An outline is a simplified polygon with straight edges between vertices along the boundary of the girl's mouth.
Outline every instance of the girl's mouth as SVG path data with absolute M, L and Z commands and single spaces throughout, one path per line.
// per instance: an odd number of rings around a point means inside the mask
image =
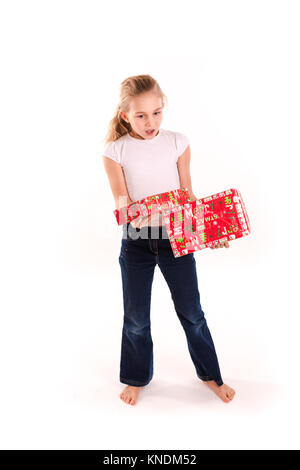
M 153 129 L 149 131 L 147 129 L 146 131 L 147 135 L 152 135 L 154 133 L 154 129 Z

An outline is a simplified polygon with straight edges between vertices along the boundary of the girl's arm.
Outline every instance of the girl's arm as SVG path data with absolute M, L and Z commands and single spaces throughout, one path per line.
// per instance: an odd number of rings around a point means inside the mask
M 120 164 L 105 156 L 103 156 L 104 167 L 108 177 L 110 186 L 115 200 L 116 209 L 119 209 L 132 203 L 132 202 L 129 196 L 124 175 L 123 170 Z
M 192 189 L 192 185 L 190 171 L 190 164 L 191 156 L 190 147 L 188 144 L 188 146 L 184 152 L 178 159 L 177 164 L 180 181 L 180 187 L 184 187 L 188 188 L 190 196 L 191 196 L 191 201 L 196 201 L 194 200 L 198 199 L 194 194 Z
M 110 185 L 115 200 L 116 210 L 127 206 L 133 202 L 130 198 L 127 188 L 125 178 L 122 167 L 120 164 L 107 157 L 103 155 L 103 160 L 105 169 L 108 176 Z M 151 215 L 147 216 L 140 216 L 132 221 L 131 220 L 131 225 L 136 228 L 140 228 L 143 224 L 147 223 Z

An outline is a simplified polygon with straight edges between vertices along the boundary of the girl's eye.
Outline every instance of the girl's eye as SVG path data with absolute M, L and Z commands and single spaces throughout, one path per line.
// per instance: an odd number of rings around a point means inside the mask
M 160 114 L 160 112 L 156 112 L 153 114 Z M 139 115 L 136 117 L 143 117 L 143 115 Z

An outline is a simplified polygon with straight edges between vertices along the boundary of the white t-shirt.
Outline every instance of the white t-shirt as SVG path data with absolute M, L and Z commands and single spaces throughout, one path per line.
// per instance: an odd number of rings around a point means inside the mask
M 129 134 L 124 135 L 115 141 L 108 143 L 104 150 L 103 155 L 110 158 L 121 165 L 124 173 L 127 188 L 130 199 L 134 202 L 148 196 L 165 192 L 176 189 L 180 187 L 180 182 L 177 165 L 178 158 L 185 150 L 189 144 L 189 140 L 187 136 L 181 133 L 160 128 L 158 133 L 153 139 L 138 139 L 133 137 Z M 154 214 L 149 225 L 163 225 L 161 214 Z

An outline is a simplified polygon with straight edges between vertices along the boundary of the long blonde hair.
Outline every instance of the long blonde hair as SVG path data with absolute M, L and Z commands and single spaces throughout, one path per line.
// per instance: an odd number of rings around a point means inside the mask
M 162 91 L 157 81 L 149 75 L 137 75 L 129 77 L 122 81 L 120 88 L 120 100 L 113 117 L 110 122 L 108 127 L 108 131 L 104 140 L 105 145 L 109 142 L 115 141 L 123 135 L 129 133 L 131 129 L 131 124 L 124 121 L 120 113 L 122 111 L 128 114 L 130 105 L 130 99 L 148 91 L 152 91 L 158 95 L 162 100 L 163 105 L 167 103 L 167 97 Z

